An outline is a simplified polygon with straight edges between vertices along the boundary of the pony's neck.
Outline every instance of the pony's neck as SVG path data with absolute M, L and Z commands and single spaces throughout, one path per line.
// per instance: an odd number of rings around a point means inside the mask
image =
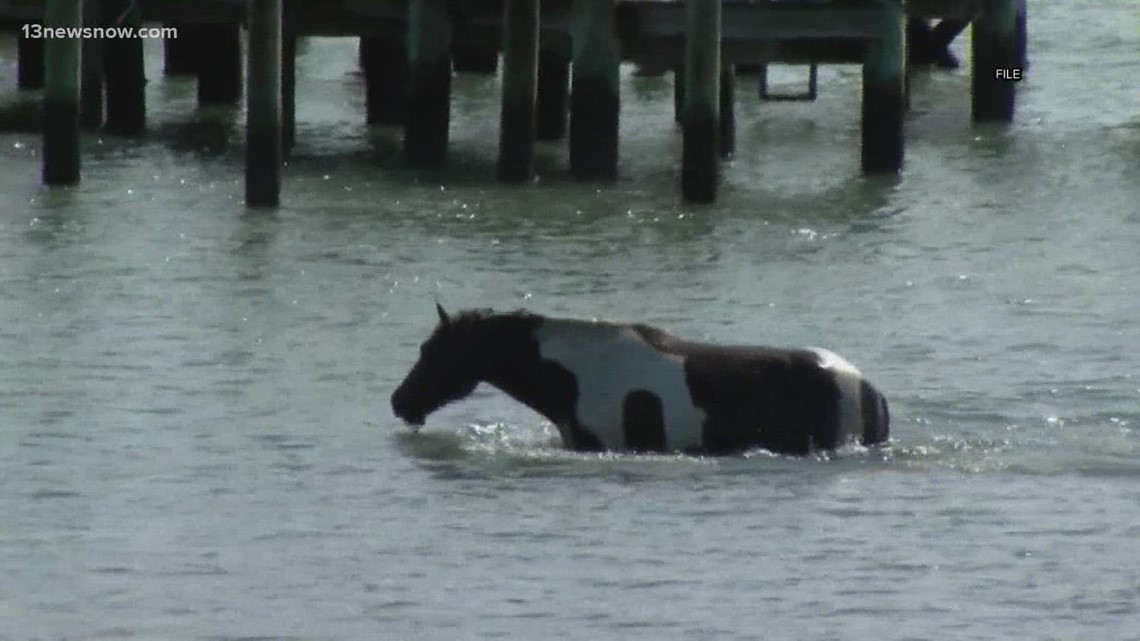
M 555 320 L 534 316 L 505 316 L 485 319 L 480 330 L 479 341 L 487 350 L 487 355 L 480 373 L 480 380 L 494 386 L 542 415 L 560 427 L 569 424 L 573 419 L 577 388 L 574 376 L 558 364 L 541 360 L 540 335 L 553 326 L 557 332 L 565 323 L 585 327 L 590 324 Z

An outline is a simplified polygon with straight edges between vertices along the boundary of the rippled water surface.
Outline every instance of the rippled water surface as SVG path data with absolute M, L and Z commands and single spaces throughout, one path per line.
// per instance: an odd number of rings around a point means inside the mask
M 143 142 L 86 138 L 82 186 L 73 190 L 41 190 L 36 135 L 0 135 L 0 639 L 870 639 L 1135 639 L 1140 632 L 1140 149 L 1140 15 L 1132 2 L 1031 3 L 1032 65 L 1012 128 L 970 126 L 965 73 L 926 74 L 916 79 L 905 174 L 899 182 L 863 179 L 858 172 L 858 68 L 824 68 L 815 104 L 761 104 L 745 84 L 738 89 L 739 152 L 724 168 L 722 199 L 715 207 L 684 207 L 677 195 L 679 151 L 668 78 L 623 76 L 621 180 L 609 185 L 577 184 L 565 177 L 566 153 L 558 144 L 541 147 L 536 184 L 501 188 L 494 179 L 497 78 L 457 77 L 451 168 L 421 175 L 398 166 L 399 131 L 366 127 L 352 41 L 313 38 L 302 45 L 299 141 L 278 211 L 247 212 L 242 205 L 241 113 L 195 112 L 193 82 L 161 77 L 158 49 L 149 49 L 150 134 Z M 647 321 L 694 339 L 830 347 L 855 362 L 889 396 L 896 423 L 889 447 L 795 460 L 755 453 L 726 459 L 572 455 L 559 450 L 553 428 L 491 389 L 440 412 L 411 434 L 390 415 L 388 399 L 434 320 L 436 297 L 451 309 L 478 306 Z M 6 104 L 14 102 L 11 38 L 0 41 Z M 803 70 L 785 70 L 776 82 L 801 83 Z

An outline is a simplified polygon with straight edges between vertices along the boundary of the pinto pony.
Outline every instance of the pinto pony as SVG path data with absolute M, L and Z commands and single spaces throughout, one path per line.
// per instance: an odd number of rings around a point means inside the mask
M 487 382 L 546 417 L 557 427 L 565 447 L 580 451 L 690 452 L 722 455 L 760 447 L 777 453 L 803 455 L 817 449 L 831 449 L 852 441 L 868 445 L 885 442 L 889 436 L 888 401 L 848 361 L 824 349 L 779 349 L 756 346 L 723 346 L 686 341 L 651 326 L 550 318 L 527 312 L 465 311 L 450 317 L 437 303 L 439 323 L 421 348 L 419 360 L 390 398 L 395 416 L 419 426 L 432 411 L 469 395 L 480 382 Z

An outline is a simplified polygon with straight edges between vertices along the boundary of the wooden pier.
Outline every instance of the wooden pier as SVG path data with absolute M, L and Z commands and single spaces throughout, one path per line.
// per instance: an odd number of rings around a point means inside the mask
M 972 111 L 975 121 L 1009 121 L 1013 118 L 1015 76 L 1025 67 L 1025 0 L 338 0 L 0 0 L 0 27 L 136 26 L 157 23 L 178 28 L 180 37 L 165 42 L 165 73 L 197 75 L 199 104 L 237 103 L 244 92 L 247 106 L 246 193 L 248 206 L 275 205 L 280 197 L 282 162 L 294 139 L 295 40 L 306 35 L 359 37 L 369 123 L 403 124 L 405 160 L 413 165 L 440 166 L 447 160 L 451 78 L 459 70 L 495 73 L 502 52 L 502 100 L 498 174 L 505 181 L 532 179 L 535 141 L 568 137 L 571 174 L 583 180 L 612 180 L 619 174 L 619 64 L 628 60 L 653 69 L 673 69 L 683 141 L 681 190 L 686 201 L 711 202 L 716 198 L 719 160 L 732 152 L 735 69 L 763 71 L 769 62 L 811 65 L 810 100 L 816 96 L 815 68 L 821 64 L 862 64 L 863 70 L 861 160 L 866 173 L 897 173 L 903 168 L 908 39 L 922 37 L 910 58 L 947 62 L 946 46 L 967 24 L 973 23 Z M 141 40 L 29 39 L 20 34 L 18 79 L 22 89 L 43 85 L 44 182 L 51 185 L 76 183 L 80 174 L 80 123 L 130 137 L 146 128 Z M 243 28 L 247 39 L 243 64 L 241 40 Z M 931 30 L 927 19 L 942 20 Z

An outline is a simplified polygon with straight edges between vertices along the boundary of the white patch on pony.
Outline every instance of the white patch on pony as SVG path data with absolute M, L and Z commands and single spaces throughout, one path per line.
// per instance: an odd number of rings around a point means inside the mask
M 847 441 L 853 439 L 857 441 L 861 439 L 863 433 L 860 383 L 863 377 L 860 371 L 848 361 L 831 351 L 823 348 L 808 348 L 816 353 L 820 361 L 820 367 L 833 373 L 840 393 L 839 404 L 839 435 L 837 446 L 841 446 Z
M 646 389 L 661 400 L 667 447 L 672 450 L 700 446 L 705 412 L 693 404 L 685 378 L 684 363 L 681 357 L 661 352 L 647 343 L 630 327 L 604 323 L 547 319 L 535 332 L 542 359 L 557 362 L 577 376 L 579 391 L 577 415 L 582 427 L 597 436 L 605 448 L 616 450 L 625 449 L 623 426 L 623 403 L 629 392 Z

